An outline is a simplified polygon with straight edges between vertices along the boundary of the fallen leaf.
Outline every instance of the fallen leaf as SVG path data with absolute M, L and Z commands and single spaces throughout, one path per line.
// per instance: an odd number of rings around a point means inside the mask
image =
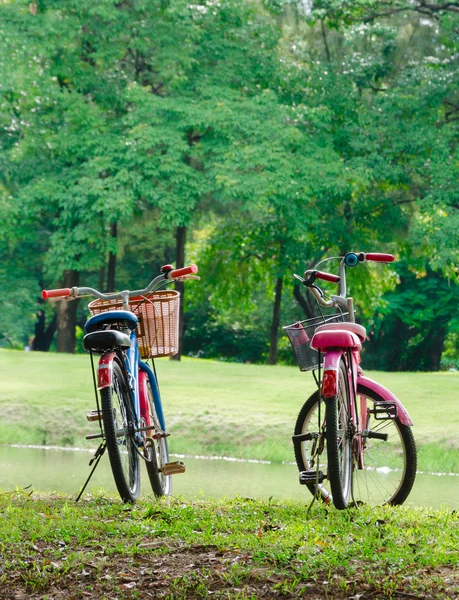
M 136 582 L 132 581 L 131 582 L 120 585 L 120 589 L 126 590 L 131 589 L 136 586 Z

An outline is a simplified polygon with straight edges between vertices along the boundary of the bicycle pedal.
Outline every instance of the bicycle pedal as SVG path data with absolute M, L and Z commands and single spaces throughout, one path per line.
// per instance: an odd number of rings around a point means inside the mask
M 362 437 L 372 439 L 378 439 L 383 441 L 387 441 L 388 439 L 388 434 L 386 433 L 382 433 L 369 430 L 366 430 L 362 432 Z
M 309 433 L 298 434 L 292 436 L 292 441 L 294 444 L 298 444 L 305 441 L 311 441 L 313 438 L 313 434 Z
M 101 433 L 96 433 L 94 434 L 87 434 L 85 437 L 85 439 L 90 440 L 94 439 L 103 438 L 103 434 Z
M 174 462 L 166 463 L 159 471 L 165 476 L 173 475 L 183 473 L 185 472 L 186 468 L 185 464 L 181 461 L 176 461 Z
M 169 437 L 172 434 L 164 432 L 163 432 L 159 432 L 151 436 L 151 439 L 156 440 L 158 440 Z
M 88 421 L 100 421 L 102 418 L 102 411 L 95 410 L 91 410 L 87 412 L 86 417 Z
M 314 483 L 316 482 L 321 483 L 324 481 L 325 477 L 322 471 L 318 472 L 314 470 L 309 471 L 301 471 L 299 474 L 299 483 L 303 485 L 309 483 Z
M 369 410 L 369 413 L 372 414 L 375 420 L 383 420 L 396 419 L 398 415 L 396 402 L 374 402 L 374 408 Z

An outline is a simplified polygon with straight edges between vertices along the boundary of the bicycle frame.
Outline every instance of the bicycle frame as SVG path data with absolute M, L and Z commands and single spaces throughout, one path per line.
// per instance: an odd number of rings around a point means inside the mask
M 99 361 L 97 372 L 97 391 L 111 387 L 113 378 L 113 364 L 117 360 L 126 377 L 126 382 L 131 393 L 132 401 L 137 419 L 143 416 L 148 420 L 147 410 L 143 411 L 146 406 L 146 379 L 148 377 L 153 395 L 156 412 L 162 429 L 165 430 L 165 422 L 156 378 L 155 374 L 148 364 L 140 360 L 140 355 L 135 328 L 130 334 L 130 347 L 122 353 L 111 350 L 103 353 Z M 126 290 L 118 293 L 102 293 L 92 288 L 86 287 L 63 288 L 52 290 L 43 290 L 42 294 L 43 300 L 70 300 L 84 296 L 93 296 L 105 300 L 122 299 L 124 310 L 129 311 L 129 299 L 136 296 L 142 296 L 159 288 L 168 281 L 182 281 L 186 279 L 200 279 L 194 275 L 198 270 L 196 265 L 175 269 L 169 264 L 161 268 L 162 274 L 154 278 L 147 287 L 141 290 L 130 291 Z
M 338 309 L 339 315 L 324 315 L 285 327 L 301 370 L 319 369 L 318 389 L 304 404 L 297 418 L 293 439 L 295 455 L 300 474 L 300 484 L 306 485 L 314 496 L 319 494 L 326 502 L 332 498 L 337 509 L 347 508 L 350 498 L 365 498 L 364 501 L 400 504 L 406 499 L 414 482 L 416 470 L 416 452 L 414 439 L 411 432 L 412 421 L 400 400 L 384 386 L 364 376 L 360 363 L 361 344 L 366 338 L 366 330 L 354 320 L 353 298 L 346 298 L 346 266 L 352 267 L 363 261 L 392 262 L 393 255 L 373 253 L 349 253 L 344 257 L 332 257 L 340 260 L 339 275 L 313 270 L 306 271 L 303 278 L 295 275 L 313 294 L 321 306 Z M 317 278 L 339 284 L 338 295 L 327 296 L 316 283 Z M 325 415 L 321 415 L 321 405 L 325 406 Z M 388 459 L 383 448 L 392 453 Z M 321 456 L 326 446 L 325 462 Z M 358 493 L 354 497 L 354 483 Z M 320 353 L 314 359 L 314 351 Z
M 118 353 L 110 351 L 102 355 L 99 360 L 97 372 L 97 390 L 99 391 L 105 388 L 111 387 L 112 383 L 113 364 L 117 360 L 125 374 L 131 393 L 132 402 L 137 420 L 138 422 L 142 416 L 148 427 L 152 425 L 150 422 L 147 405 L 147 391 L 146 386 L 148 377 L 153 394 L 155 407 L 161 427 L 164 432 L 165 428 L 164 415 L 155 375 L 153 371 L 148 364 L 140 360 L 136 332 L 132 331 L 130 336 L 131 342 L 131 347 L 124 352 L 126 359 L 121 363 Z
M 387 402 L 396 405 L 399 418 L 404 425 L 411 426 L 413 425 L 411 418 L 400 400 L 389 390 L 380 384 L 369 378 L 365 377 L 360 366 L 360 352 L 353 349 L 351 353 L 353 366 L 352 370 L 354 375 L 350 380 L 350 388 L 356 396 L 357 385 L 363 385 L 373 391 Z M 346 353 L 346 349 L 334 349 L 329 351 L 324 351 L 325 355 L 321 388 L 321 394 L 323 398 L 329 398 L 337 395 L 337 387 L 338 383 L 336 375 L 342 355 Z
M 147 405 L 147 391 L 146 387 L 147 383 L 147 378 L 149 379 L 153 395 L 155 407 L 160 426 L 164 432 L 166 429 L 165 420 L 156 376 L 148 364 L 141 361 L 139 361 L 139 371 L 138 375 L 139 381 L 139 392 L 140 414 L 145 417 L 147 426 L 151 426 Z
M 356 431 L 354 452 L 356 456 L 358 468 L 364 469 L 364 448 L 362 440 L 363 433 L 367 428 L 368 414 L 366 398 L 361 396 L 359 410 L 357 410 L 358 396 L 357 390 L 359 385 L 364 385 L 376 393 L 391 406 L 396 405 L 396 413 L 403 424 L 409 426 L 413 424 L 401 401 L 393 394 L 383 386 L 364 376 L 360 364 L 360 351 L 358 346 L 351 348 L 338 346 L 340 340 L 336 339 L 337 347 L 322 350 L 325 354 L 321 388 L 321 396 L 326 402 L 338 395 L 338 375 L 340 364 L 343 358 L 347 369 L 347 383 L 350 394 L 350 417 Z M 365 422 L 359 423 L 359 414 Z M 314 336 L 310 344 L 314 345 Z M 329 331 L 329 335 L 333 333 Z
M 353 299 L 346 297 L 346 266 L 354 266 L 358 261 L 369 260 L 374 260 L 378 262 L 390 262 L 394 259 L 391 255 L 370 253 L 366 255 L 350 253 L 344 257 L 334 257 L 321 261 L 318 265 L 333 259 L 340 259 L 339 276 L 335 276 L 317 271 L 306 271 L 305 276 L 312 277 L 312 284 L 297 276 L 298 279 L 302 280 L 321 305 L 327 307 L 339 307 L 348 311 L 350 323 L 355 323 Z M 353 396 L 357 399 L 357 386 L 361 383 L 382 397 L 385 402 L 395 404 L 399 418 L 404 425 L 412 426 L 413 424 L 406 410 L 399 399 L 395 395 L 382 385 L 364 376 L 360 364 L 360 349 L 356 346 L 350 350 L 352 370 L 352 376 L 350 380 L 350 388 L 353 392 Z M 337 374 L 341 358 L 347 351 L 347 348 L 341 348 L 338 340 L 333 348 L 321 349 L 325 355 L 322 381 L 321 386 L 321 394 L 324 399 L 336 396 L 338 383 Z M 339 284 L 338 295 L 331 295 L 330 300 L 325 300 L 322 291 L 314 284 L 315 278 L 331 281 Z M 349 255 L 355 257 L 356 263 L 347 265 L 346 260 Z M 314 346 L 314 337 L 310 344 Z

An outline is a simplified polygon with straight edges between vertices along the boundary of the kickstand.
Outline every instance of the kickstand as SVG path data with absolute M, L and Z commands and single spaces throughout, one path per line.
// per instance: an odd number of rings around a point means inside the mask
M 316 477 L 316 478 L 313 497 L 307 509 L 306 515 L 306 519 L 309 519 L 312 507 L 316 500 L 316 499 L 318 492 L 318 470 L 317 468 Z
M 351 486 L 351 494 L 352 502 L 354 506 L 357 510 L 361 510 L 360 509 L 358 502 L 355 500 L 354 491 L 354 474 L 352 471 Z M 352 467 L 353 469 L 353 464 Z
M 89 465 L 90 467 L 95 461 L 95 463 L 86 481 L 80 491 L 75 501 L 75 503 L 79 501 L 91 478 L 95 470 L 98 465 L 100 460 L 106 449 L 106 444 L 104 440 L 99 446 L 94 455 L 92 459 L 90 460 Z

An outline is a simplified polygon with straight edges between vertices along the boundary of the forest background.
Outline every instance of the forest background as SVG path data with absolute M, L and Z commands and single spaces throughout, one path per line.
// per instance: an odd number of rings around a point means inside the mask
M 82 327 L 87 314 L 83 301 L 42 304 L 40 289 L 84 285 L 106 290 L 144 288 L 165 263 L 198 263 L 202 281 L 188 283 L 184 296 L 184 353 L 245 362 L 292 362 L 293 356 L 280 326 L 313 315 L 316 310 L 292 277 L 324 258 L 352 251 L 379 251 L 396 253 L 393 267 L 363 265 L 349 273 L 349 292 L 355 299 L 358 317 L 371 335 L 365 351 L 365 366 L 389 370 L 428 370 L 459 368 L 459 260 L 459 3 L 418 0 L 252 0 L 208 0 L 191 4 L 183 0 L 2 0 L 0 10 L 0 346 L 72 352 L 81 348 Z

